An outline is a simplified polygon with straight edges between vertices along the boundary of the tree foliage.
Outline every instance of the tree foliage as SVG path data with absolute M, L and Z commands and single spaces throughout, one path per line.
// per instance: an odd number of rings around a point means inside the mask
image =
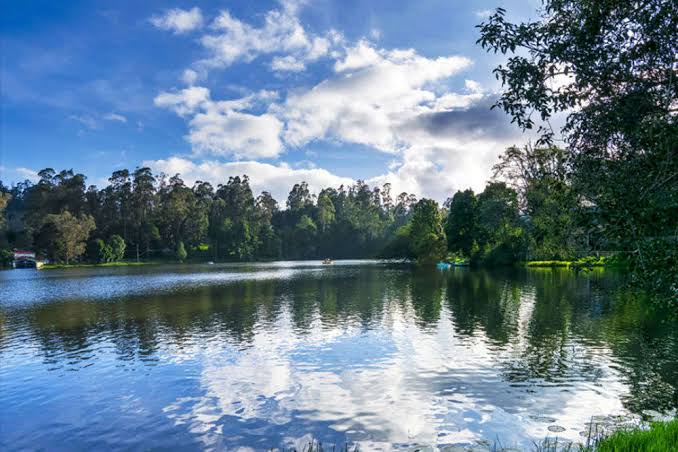
M 96 228 L 94 218 L 90 215 L 86 214 L 76 217 L 67 210 L 60 214 L 50 214 L 45 217 L 44 224 L 53 227 L 55 234 L 55 240 L 53 243 L 53 255 L 59 260 L 63 261 L 67 264 L 84 253 L 86 248 L 86 242 L 90 234 Z
M 445 233 L 442 223 L 441 213 L 438 205 L 435 201 L 428 199 L 422 199 L 415 204 L 413 210 L 409 233 L 410 237 L 410 249 L 412 254 L 419 263 L 424 264 L 428 264 L 438 262 L 446 256 L 447 252 L 447 245 Z
M 143 259 L 158 258 L 175 258 L 181 241 L 187 258 L 236 261 L 275 259 L 374 257 L 382 250 L 396 229 L 407 223 L 415 197 L 402 193 L 394 203 L 388 185 L 382 189 L 372 188 L 360 180 L 352 186 L 322 189 L 316 198 L 304 181 L 291 188 L 287 201 L 287 209 L 281 210 L 272 195 L 265 191 L 255 198 L 247 176 L 234 176 L 215 188 L 208 182 L 198 181 L 189 187 L 179 175 L 154 174 L 144 166 L 133 171 L 117 170 L 110 176 L 108 185 L 100 189 L 94 186 L 86 187 L 84 175 L 68 170 L 59 173 L 49 168 L 40 172 L 40 180 L 34 184 L 28 182 L 0 190 L 8 200 L 5 218 L 14 220 L 3 237 L 7 239 L 5 246 L 21 246 L 34 249 L 42 256 L 57 259 L 54 245 L 58 240 L 58 231 L 54 223 L 43 221 L 48 216 L 68 212 L 75 216 L 86 214 L 94 218 L 97 226 L 87 243 L 87 258 L 94 262 L 112 262 L 123 258 L 125 254 Z
M 477 246 L 476 238 L 477 226 L 477 200 L 475 194 L 470 188 L 466 190 L 456 192 L 448 203 L 448 215 L 445 222 L 445 229 L 447 237 L 447 242 L 449 251 L 466 257 L 470 257 L 474 251 L 474 247 Z
M 472 190 L 458 191 L 448 203 L 449 207 L 445 228 L 448 238 L 448 249 L 452 253 L 465 258 L 469 258 L 475 263 L 483 263 L 493 265 L 503 265 L 512 263 L 525 258 L 525 237 L 526 223 L 520 216 L 517 192 L 502 182 L 493 182 L 488 184 L 483 192 L 476 196 Z
M 614 241 L 632 262 L 639 280 L 651 287 L 662 286 L 664 291 L 678 293 L 678 241 L 678 166 L 676 148 L 678 141 L 678 95 L 676 30 L 678 26 L 678 13 L 675 2 L 663 0 L 634 1 L 546 0 L 537 20 L 517 24 L 507 20 L 501 7 L 479 27 L 480 35 L 478 42 L 484 49 L 511 55 L 506 62 L 493 71 L 505 87 L 496 105 L 508 113 L 521 128 L 530 129 L 539 124 L 540 143 L 551 143 L 557 135 L 548 122 L 555 114 L 562 113 L 567 117 L 561 133 L 567 145 L 567 160 L 572 169 L 572 186 L 579 198 L 592 206 L 608 240 Z

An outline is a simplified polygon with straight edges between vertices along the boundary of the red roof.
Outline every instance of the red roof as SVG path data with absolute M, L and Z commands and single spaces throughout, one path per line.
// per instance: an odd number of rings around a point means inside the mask
M 35 252 L 31 251 L 21 250 L 14 250 L 14 257 L 16 258 L 17 256 L 30 257 L 35 257 Z

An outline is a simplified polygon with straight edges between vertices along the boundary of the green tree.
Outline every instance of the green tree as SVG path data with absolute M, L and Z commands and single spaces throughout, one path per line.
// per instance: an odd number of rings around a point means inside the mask
M 169 181 L 161 180 L 158 196 L 158 207 L 156 210 L 156 222 L 158 226 L 162 240 L 169 249 L 176 249 L 179 241 L 189 240 L 194 241 L 196 235 L 200 235 L 200 232 L 195 232 L 192 228 L 196 201 L 194 192 L 184 184 L 184 182 L 178 174 L 169 179 Z
M 94 219 L 90 215 L 84 214 L 79 217 L 73 216 L 68 210 L 60 214 L 51 214 L 46 217 L 44 223 L 53 225 L 56 232 L 54 246 L 55 252 L 55 256 L 67 264 L 84 253 L 86 248 L 86 242 L 90 234 L 96 228 Z
M 506 64 L 497 67 L 494 72 L 504 87 L 498 105 L 523 129 L 533 128 L 540 121 L 541 142 L 551 142 L 555 133 L 547 122 L 554 114 L 563 113 L 567 118 L 561 130 L 573 169 L 573 184 L 579 196 L 594 207 L 604 221 L 605 235 L 627 253 L 640 283 L 663 294 L 678 293 L 678 246 L 675 239 L 678 232 L 678 167 L 675 155 L 678 132 L 675 31 L 678 27 L 678 15 L 674 2 L 663 0 L 634 1 L 546 0 L 537 20 L 516 24 L 507 20 L 502 8 L 480 25 L 479 43 L 487 50 L 511 55 Z
M 309 190 L 307 182 L 302 182 L 298 184 L 295 184 L 289 194 L 287 201 L 287 207 L 291 212 L 301 211 L 313 205 L 313 198 Z
M 383 259 L 406 259 L 415 260 L 416 256 L 412 253 L 412 248 L 410 244 L 410 230 L 411 224 L 408 223 L 396 229 L 392 237 L 390 237 L 388 242 L 379 254 L 379 257 Z
M 447 238 L 448 250 L 454 253 L 458 253 L 468 258 L 472 255 L 477 233 L 477 202 L 475 194 L 470 188 L 464 191 L 457 191 L 449 202 L 448 206 L 449 212 L 445 224 L 445 230 Z
M 4 266 L 8 265 L 7 259 L 9 250 L 7 249 L 8 245 L 5 214 L 6 208 L 12 197 L 11 193 L 4 191 L 4 187 L 0 181 L 0 266 Z
M 14 255 L 12 251 L 8 249 L 0 249 L 0 267 L 6 267 L 10 266 L 14 259 Z
M 273 224 L 273 217 L 279 212 L 278 203 L 268 191 L 263 191 L 256 201 L 256 232 L 258 239 L 259 247 L 257 251 L 257 256 L 268 259 L 274 259 L 280 257 L 280 242 L 278 234 Z
M 579 251 L 584 255 L 592 249 L 592 243 L 589 239 L 594 228 L 582 226 L 586 209 L 579 205 L 578 197 L 572 186 L 567 154 L 564 149 L 553 147 L 535 148 L 530 145 L 523 148 L 511 147 L 506 150 L 494 167 L 494 176 L 507 181 L 517 192 L 520 209 L 526 216 L 526 225 L 530 243 L 529 258 L 546 260 L 555 259 L 569 260 L 575 257 Z
M 447 252 L 447 246 L 445 234 L 442 224 L 442 218 L 438 205 L 435 201 L 428 199 L 422 199 L 414 205 L 412 217 L 410 225 L 410 245 L 412 254 L 420 264 L 429 264 L 434 263 L 444 258 Z
M 494 182 L 487 185 L 484 190 L 477 198 L 477 238 L 478 248 L 472 257 L 476 261 L 481 261 L 491 265 L 504 265 L 513 263 L 524 257 L 524 250 L 525 246 L 523 230 L 519 221 L 518 197 L 516 191 L 509 187 L 504 182 Z
M 330 226 L 334 223 L 335 219 L 335 215 L 336 211 L 334 205 L 331 200 L 327 193 L 321 192 L 320 197 L 319 195 L 317 205 L 318 209 L 318 223 L 320 224 L 321 230 L 323 233 L 327 231 Z
M 108 263 L 114 261 L 114 257 L 112 249 L 110 245 L 105 243 L 103 239 L 96 239 L 97 258 L 99 263 Z
M 134 242 L 133 243 L 138 256 L 140 248 L 144 251 L 147 256 L 150 252 L 151 244 L 153 240 L 157 240 L 157 228 L 154 223 L 153 212 L 156 201 L 156 191 L 155 186 L 156 180 L 149 167 L 136 168 L 133 174 L 133 180 L 131 198 L 132 196 L 132 217 Z
M 113 172 L 109 180 L 112 192 L 112 198 L 115 208 L 116 217 L 118 221 L 118 227 L 115 229 L 116 233 L 120 233 L 125 241 L 128 239 L 128 229 L 132 226 L 131 216 L 132 218 L 132 183 L 128 169 L 124 169 Z
M 59 214 L 66 210 L 75 215 L 84 214 L 85 202 L 85 175 L 77 174 L 72 170 L 63 170 L 57 174 L 53 168 L 45 168 L 38 173 L 39 181 L 34 185 L 30 184 L 26 186 L 21 196 L 23 205 L 22 220 L 25 224 L 28 235 L 32 236 L 32 241 L 40 246 L 54 249 L 49 243 L 53 238 L 49 227 L 44 227 L 46 215 Z
M 183 241 L 179 241 L 177 245 L 176 252 L 176 258 L 181 262 L 182 262 L 187 258 L 187 254 Z
M 5 211 L 8 204 L 12 197 L 10 193 L 2 191 L 0 191 L 0 233 L 4 233 L 4 229 L 6 224 L 5 215 Z M 0 188 L 2 185 L 0 182 Z
M 257 234 L 257 215 L 254 197 L 247 176 L 239 177 L 230 177 L 226 185 L 220 185 L 216 193 L 216 200 L 213 205 L 210 214 L 210 237 L 216 248 L 216 256 L 224 256 L 230 259 L 243 260 L 248 260 L 253 258 L 259 246 L 259 238 Z
M 317 231 L 318 229 L 311 217 L 303 214 L 295 226 L 294 235 L 295 244 L 298 250 L 299 256 L 303 258 L 310 258 L 315 256 L 316 242 Z
M 111 252 L 112 261 L 120 261 L 124 259 L 125 252 L 126 248 L 126 244 L 123 238 L 116 234 L 111 237 L 109 241 L 109 245 Z

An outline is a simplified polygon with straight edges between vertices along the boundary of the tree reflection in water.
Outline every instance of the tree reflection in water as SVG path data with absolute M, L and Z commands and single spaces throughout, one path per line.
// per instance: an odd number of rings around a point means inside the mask
M 645 409 L 678 407 L 678 329 L 659 312 L 648 309 L 638 294 L 621 291 L 620 276 L 602 272 L 576 274 L 566 271 L 487 271 L 463 269 L 435 272 L 385 265 L 338 265 L 322 269 L 313 267 L 285 276 L 236 280 L 215 284 L 184 284 L 169 288 L 103 298 L 85 296 L 32 303 L 2 303 L 0 314 L 1 404 L 6 408 L 0 418 L 7 441 L 19 441 L 20 434 L 42 427 L 44 442 L 73 437 L 76 445 L 112 445 L 116 436 L 132 434 L 134 416 L 119 400 L 134 400 L 152 432 L 136 436 L 140 444 L 153 438 L 166 446 L 199 444 L 227 448 L 240 444 L 262 449 L 312 435 L 328 441 L 360 441 L 365 445 L 414 442 L 444 444 L 504 435 L 520 445 L 546 429 L 533 420 L 534 415 L 552 416 L 571 430 L 587 421 L 590 401 L 638 413 Z M 119 432 L 97 444 L 91 437 L 103 434 L 102 426 L 83 417 L 55 426 L 29 414 L 64 407 L 63 396 L 88 396 L 68 405 L 68 410 L 105 413 Z M 106 284 L 108 280 L 81 273 L 79 284 Z M 256 266 L 210 270 L 257 272 Z M 172 432 L 173 443 L 157 438 L 158 432 Z M 125 274 L 110 280 L 124 285 Z M 30 291 L 34 280 L 27 280 L 22 289 Z M 61 395 L 43 389 L 52 385 Z M 119 387 L 100 384 L 119 381 Z

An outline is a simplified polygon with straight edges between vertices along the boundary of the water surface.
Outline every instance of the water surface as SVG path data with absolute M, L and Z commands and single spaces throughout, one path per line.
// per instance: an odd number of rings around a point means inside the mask
M 675 324 L 663 322 L 632 295 L 619 292 L 619 277 L 601 272 L 582 274 L 555 270 L 487 272 L 479 270 L 423 271 L 375 262 L 344 261 L 328 267 L 314 261 L 259 264 L 96 268 L 46 271 L 22 270 L 0 272 L 0 450 L 186 449 L 263 450 L 320 438 L 324 443 L 359 443 L 362 451 L 500 441 L 504 445 L 525 447 L 548 435 L 577 441 L 593 415 L 640 413 L 645 409 L 667 410 L 678 406 L 678 335 Z

